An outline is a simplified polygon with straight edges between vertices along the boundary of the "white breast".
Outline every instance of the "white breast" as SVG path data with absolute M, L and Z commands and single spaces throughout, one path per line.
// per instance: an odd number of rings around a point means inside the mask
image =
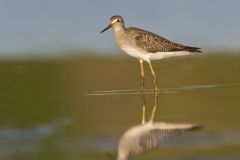
M 151 55 L 148 53 L 142 50 L 136 48 L 130 47 L 123 47 L 122 50 L 129 55 L 136 58 L 144 60 L 148 62 L 149 62 L 150 58 Z
M 124 47 L 121 49 L 129 55 L 136 58 L 141 59 L 145 61 L 150 62 L 152 60 L 157 60 L 165 58 L 173 57 L 177 56 L 181 56 L 193 54 L 191 52 L 185 51 L 168 52 L 164 52 L 150 53 L 144 51 L 136 48 L 128 47 Z

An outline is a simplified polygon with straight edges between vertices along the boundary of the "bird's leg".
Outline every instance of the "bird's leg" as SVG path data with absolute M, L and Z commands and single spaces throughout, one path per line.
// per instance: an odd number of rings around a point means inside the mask
M 140 90 L 142 98 L 142 124 L 146 123 L 145 122 L 145 117 L 146 103 L 144 92 L 144 86 L 145 80 L 144 71 L 143 60 L 139 60 L 141 69 L 141 86 Z
M 157 83 L 157 78 L 152 65 L 151 62 L 147 62 L 149 63 L 149 68 L 150 66 L 151 73 L 153 77 L 154 83 L 154 92 L 157 92 L 158 88 Z
M 143 92 L 144 88 L 145 80 L 144 69 L 143 60 L 139 60 L 141 69 L 141 86 L 140 91 Z
M 156 74 L 155 73 L 152 65 L 151 62 L 147 62 L 149 63 L 149 67 L 150 67 L 154 82 L 154 106 L 152 112 L 150 121 L 153 122 L 153 121 L 157 107 L 157 98 L 158 90 L 157 81 Z

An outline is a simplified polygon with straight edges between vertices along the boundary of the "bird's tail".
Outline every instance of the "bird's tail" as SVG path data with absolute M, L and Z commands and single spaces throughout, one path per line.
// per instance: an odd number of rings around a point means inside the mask
M 202 48 L 194 47 L 185 46 L 184 49 L 184 50 L 194 53 L 201 53 L 202 52 L 201 49 Z

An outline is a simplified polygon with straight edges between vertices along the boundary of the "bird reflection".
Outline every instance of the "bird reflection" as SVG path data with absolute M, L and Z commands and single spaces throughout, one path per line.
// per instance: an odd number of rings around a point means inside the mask
M 142 123 L 138 125 L 132 127 L 125 132 L 120 139 L 118 147 L 118 153 L 117 160 L 127 160 L 130 155 L 132 155 L 149 152 L 155 149 L 158 149 L 162 145 L 168 142 L 175 136 L 187 132 L 198 130 L 202 128 L 202 126 L 201 125 L 193 124 L 171 123 L 159 122 L 154 122 L 153 119 L 156 111 L 157 105 L 157 94 L 155 91 L 154 96 L 154 103 L 153 108 L 149 122 L 145 122 L 145 114 L 146 102 L 144 92 L 142 92 L 141 96 L 142 100 L 143 110 L 142 119 Z
M 124 133 L 119 142 L 117 160 L 127 160 L 129 156 L 151 151 L 160 147 L 164 144 L 168 142 L 175 136 L 181 134 L 185 132 L 197 130 L 203 127 L 201 125 L 193 124 L 179 124 L 160 122 L 148 122 L 148 123 L 137 125 L 131 128 Z

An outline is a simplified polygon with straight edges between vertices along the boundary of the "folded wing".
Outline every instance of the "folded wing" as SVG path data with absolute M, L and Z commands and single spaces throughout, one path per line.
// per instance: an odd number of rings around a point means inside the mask
M 134 37 L 136 41 L 136 46 L 140 47 L 141 48 L 150 53 L 165 52 L 185 51 L 191 52 L 193 53 L 196 52 L 201 52 L 200 49 L 201 48 L 187 46 L 172 42 L 165 38 L 157 35 L 153 33 L 143 30 L 136 28 L 129 28 L 128 30 L 133 32 L 137 32 L 136 36 Z

